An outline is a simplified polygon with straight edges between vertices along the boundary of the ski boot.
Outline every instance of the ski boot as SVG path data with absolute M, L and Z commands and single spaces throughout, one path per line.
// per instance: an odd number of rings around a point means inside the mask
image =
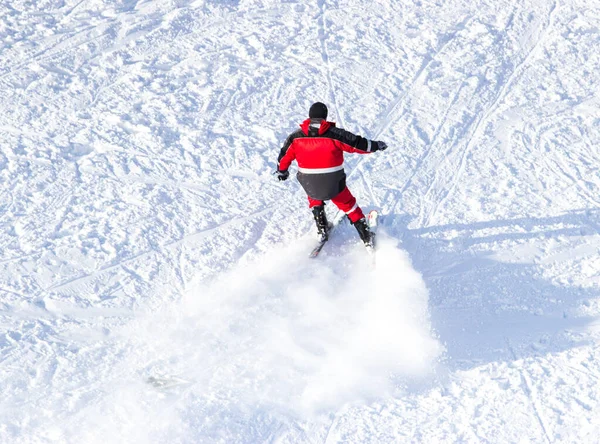
M 353 223 L 361 239 L 364 243 L 367 248 L 374 248 L 374 235 L 366 221 L 364 217 L 359 220 Z
M 319 242 L 326 242 L 328 239 L 329 230 L 329 226 L 323 204 L 319 206 L 316 206 L 312 208 L 313 215 L 316 223 Z

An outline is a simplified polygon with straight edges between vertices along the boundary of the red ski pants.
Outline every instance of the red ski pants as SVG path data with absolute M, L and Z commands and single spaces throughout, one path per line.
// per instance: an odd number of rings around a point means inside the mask
M 345 212 L 353 223 L 364 217 L 364 215 L 361 209 L 358 205 L 355 198 L 347 187 L 331 200 L 340 210 Z M 308 199 L 310 208 L 324 204 L 324 201 L 314 199 L 309 196 Z

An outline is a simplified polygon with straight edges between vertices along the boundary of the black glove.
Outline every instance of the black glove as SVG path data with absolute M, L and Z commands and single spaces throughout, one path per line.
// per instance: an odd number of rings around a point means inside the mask
M 373 141 L 375 142 L 372 142 L 376 144 L 376 148 L 375 151 L 383 151 L 387 149 L 388 147 L 386 143 L 382 141 Z
M 289 171 L 287 170 L 282 171 L 278 170 L 275 173 L 280 181 L 284 181 L 288 179 L 289 175 Z

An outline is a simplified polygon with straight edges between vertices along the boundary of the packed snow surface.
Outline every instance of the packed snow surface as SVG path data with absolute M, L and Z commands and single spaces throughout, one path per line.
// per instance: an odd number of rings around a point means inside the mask
M 0 0 L 0 442 L 296 443 L 375 442 L 600 442 L 600 3 L 588 0 L 463 1 L 283 0 Z M 317 100 L 329 104 L 330 119 L 348 130 L 388 144 L 388 151 L 346 157 L 348 184 L 365 210 L 377 207 L 382 215 L 375 268 L 351 225 L 341 224 L 317 260 L 308 260 L 315 232 L 304 192 L 294 178 L 280 183 L 272 174 L 281 145 Z

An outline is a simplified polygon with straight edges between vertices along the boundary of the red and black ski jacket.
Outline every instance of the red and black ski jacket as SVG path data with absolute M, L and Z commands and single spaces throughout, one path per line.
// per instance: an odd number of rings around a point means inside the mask
M 330 200 L 346 188 L 346 177 L 343 164 L 344 160 L 343 152 L 367 154 L 378 150 L 378 143 L 356 135 L 335 126 L 335 123 L 320 119 L 307 119 L 300 125 L 300 129 L 291 134 L 284 143 L 278 158 L 278 169 L 283 172 L 289 168 L 293 160 L 298 161 L 298 171 L 297 178 L 310 198 L 318 200 Z

